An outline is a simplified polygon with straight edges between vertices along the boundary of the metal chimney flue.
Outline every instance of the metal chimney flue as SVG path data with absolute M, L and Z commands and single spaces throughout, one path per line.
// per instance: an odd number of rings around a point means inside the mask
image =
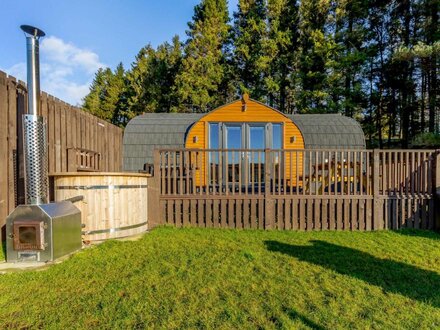
M 40 83 L 39 60 L 39 39 L 46 35 L 43 31 L 37 28 L 27 25 L 22 25 L 21 28 L 25 33 L 26 37 L 27 55 L 27 79 L 28 101 L 28 109 L 27 114 L 23 115 L 24 154 L 25 170 L 25 178 L 26 204 L 44 204 L 49 202 L 48 193 L 49 182 L 48 177 L 48 154 L 46 136 L 46 120 L 40 114 Z
M 45 35 L 40 29 L 22 24 L 21 29 L 26 33 L 27 52 L 28 111 L 23 117 L 23 140 L 25 176 L 25 188 L 26 204 L 17 206 L 6 218 L 6 261 L 11 262 L 49 262 L 80 249 L 82 245 L 81 234 L 81 211 L 73 205 L 73 200 L 49 203 L 48 152 L 46 133 L 46 120 L 41 115 L 40 109 L 39 66 L 39 39 Z

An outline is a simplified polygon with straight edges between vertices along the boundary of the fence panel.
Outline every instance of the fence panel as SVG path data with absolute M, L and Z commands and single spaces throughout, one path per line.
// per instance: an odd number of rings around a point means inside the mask
M 421 150 L 314 150 L 184 149 L 156 150 L 156 161 L 154 167 L 160 183 L 160 198 L 164 212 L 160 217 L 162 222 L 178 225 L 216 226 L 235 228 L 255 228 L 297 230 L 364 230 L 397 229 L 404 227 L 431 229 L 435 227 L 434 180 L 439 177 L 434 172 L 438 155 L 437 151 Z
M 82 165 L 84 170 L 117 171 L 121 170 L 122 129 L 118 128 L 60 100 L 43 92 L 41 96 L 41 115 L 47 119 L 47 136 L 49 156 L 49 172 L 65 172 L 69 170 L 81 170 Z M 24 203 L 24 182 L 21 116 L 26 113 L 27 103 L 26 84 L 0 71 L 0 174 L 0 226 L 2 226 L 7 215 L 19 204 Z M 68 156 L 70 148 L 84 154 L 82 158 L 73 158 L 84 163 L 72 164 Z M 106 163 L 102 159 L 109 159 L 112 154 L 112 162 Z M 110 145 L 102 141 L 114 141 Z

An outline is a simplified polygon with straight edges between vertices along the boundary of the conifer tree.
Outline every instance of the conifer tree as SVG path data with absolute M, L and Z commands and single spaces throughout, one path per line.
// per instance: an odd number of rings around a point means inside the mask
M 312 112 L 318 113 L 327 112 L 331 109 L 332 100 L 329 85 L 330 71 L 333 65 L 332 61 L 336 47 L 334 39 L 326 29 L 331 5 L 331 1 L 327 0 L 322 1 L 318 0 L 301 1 L 299 9 L 300 20 L 299 27 L 301 31 L 299 39 L 298 64 L 297 80 L 300 85 L 297 94 L 297 107 L 299 111 L 303 113 Z
M 352 117 L 358 116 L 366 105 L 366 100 L 363 82 L 363 78 L 368 49 L 367 42 L 368 32 L 366 28 L 366 20 L 368 16 L 369 0 L 342 0 L 335 6 L 333 31 L 336 47 L 333 69 L 330 84 L 334 110 L 342 112 L 347 116 Z
M 188 24 L 189 30 L 187 31 L 188 39 L 184 47 L 184 55 L 181 70 L 176 78 L 176 93 L 183 105 L 182 111 L 206 111 L 222 104 L 225 100 L 218 96 L 225 93 L 219 92 L 220 87 L 225 88 L 225 83 L 228 79 L 227 75 L 228 71 L 225 67 L 226 62 L 224 51 L 227 46 L 230 28 L 228 24 L 229 18 L 228 9 L 226 0 L 203 0 L 196 6 L 192 21 Z
M 143 112 L 166 112 L 175 111 L 178 104 L 178 98 L 175 94 L 175 83 L 176 75 L 180 72 L 180 68 L 182 59 L 182 46 L 178 36 L 174 36 L 171 44 L 166 42 L 158 46 L 155 51 L 149 44 L 138 55 L 136 60 L 127 76 L 129 108 L 132 115 L 137 115 Z
M 176 36 L 171 43 L 165 42 L 155 49 L 150 46 L 142 48 L 128 73 L 120 66 L 113 72 L 109 69 L 99 69 L 83 106 L 95 115 L 123 126 L 133 117 L 144 112 L 206 111 L 229 101 L 241 92 L 248 91 L 252 97 L 286 112 L 338 112 L 360 120 L 373 145 L 407 146 L 413 137 L 420 132 L 439 130 L 439 65 L 440 51 L 439 0 L 387 0 L 379 1 L 357 0 L 240 0 L 234 16 L 233 29 L 229 25 L 227 0 L 199 0 L 187 32 L 188 38 L 183 44 Z
M 267 101 L 268 97 L 268 90 L 267 85 L 271 86 L 272 91 L 278 88 L 272 84 L 269 71 L 272 57 L 270 55 L 271 50 L 275 54 L 276 49 L 268 37 L 267 12 L 266 0 L 239 0 L 238 6 L 238 10 L 234 15 L 234 28 L 233 32 L 234 48 L 234 61 L 240 92 L 246 92 L 250 94 L 252 98 L 262 101 Z
M 270 73 L 266 81 L 269 97 L 269 103 L 283 112 L 291 113 L 295 111 L 295 105 L 293 97 L 294 84 L 292 79 L 296 69 L 296 63 L 295 59 L 298 52 L 299 24 L 298 4 L 297 0 L 268 0 L 268 27 L 269 39 L 273 41 L 270 43 L 272 51 L 271 52 Z
M 121 62 L 117 67 L 113 73 L 110 68 L 104 69 L 99 69 L 95 76 L 90 89 L 90 93 L 84 98 L 84 108 L 94 115 L 102 119 L 112 122 L 118 123 L 115 117 L 118 104 L 120 101 L 121 96 L 124 92 L 125 86 L 125 71 Z
M 127 72 L 126 85 L 126 104 L 124 109 L 121 109 L 121 116 L 124 117 L 123 121 L 127 121 L 136 116 L 144 112 L 148 112 L 147 105 L 147 100 L 145 96 L 145 87 L 149 69 L 151 65 L 150 63 L 155 56 L 155 50 L 149 45 L 147 45 L 140 50 L 131 66 L 131 70 Z

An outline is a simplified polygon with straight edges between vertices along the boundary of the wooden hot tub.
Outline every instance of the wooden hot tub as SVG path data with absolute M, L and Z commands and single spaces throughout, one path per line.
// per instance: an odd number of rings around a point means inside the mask
M 148 229 L 147 216 L 147 188 L 150 175 L 133 173 L 78 173 L 57 173 L 51 174 L 54 200 L 59 201 L 80 195 L 84 196 L 84 200 L 74 204 L 81 210 L 82 222 L 84 226 L 83 231 L 84 240 L 102 240 L 130 236 L 144 232 Z

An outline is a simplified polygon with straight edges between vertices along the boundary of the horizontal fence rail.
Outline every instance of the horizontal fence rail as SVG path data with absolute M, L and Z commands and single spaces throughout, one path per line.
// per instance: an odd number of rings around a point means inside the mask
M 301 150 L 199 149 L 168 149 L 155 151 L 154 173 L 157 186 L 160 206 L 160 223 L 237 228 L 265 228 L 317 230 L 335 229 L 354 230 L 395 229 L 405 227 L 431 229 L 435 227 L 434 203 L 437 172 L 438 152 L 431 150 L 345 150 L 337 149 L 315 150 Z

